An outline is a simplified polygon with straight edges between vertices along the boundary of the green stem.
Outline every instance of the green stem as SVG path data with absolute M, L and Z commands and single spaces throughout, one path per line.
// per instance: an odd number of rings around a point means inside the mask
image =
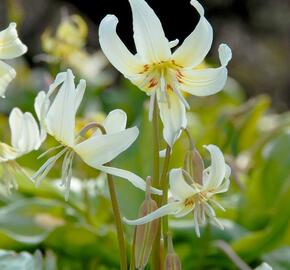
M 118 203 L 116 193 L 114 182 L 112 175 L 108 174 L 107 174 L 109 190 L 111 199 L 114 216 L 115 223 L 117 234 L 119 246 L 120 254 L 120 269 L 123 270 L 127 270 L 127 263 L 126 248 L 123 229 L 123 224 L 122 224 L 120 212 Z
M 124 232 L 118 202 L 114 183 L 113 176 L 109 174 L 107 174 L 108 183 L 110 196 L 113 210 L 115 223 L 117 234 L 120 253 L 120 269 L 123 270 L 128 270 L 127 262 L 126 247 L 124 236 Z M 106 130 L 103 125 L 100 124 L 95 122 L 92 122 L 83 128 L 79 134 L 80 137 L 85 137 L 85 135 L 90 129 L 94 128 L 98 128 L 101 130 L 102 134 L 107 134 Z M 112 166 L 111 165 L 110 161 L 105 165 L 110 166 Z
M 159 136 L 159 132 L 158 105 L 156 100 L 155 98 L 153 117 L 153 179 L 152 183 L 154 187 L 159 188 L 160 185 L 159 180 L 159 151 L 160 147 Z M 161 234 L 161 227 L 159 222 L 159 225 L 155 240 L 153 244 L 152 253 L 152 270 L 160 270 L 161 262 L 160 242 Z M 154 196 L 154 197 L 159 207 L 160 205 L 160 199 L 158 196 Z
M 171 148 L 168 144 L 166 150 L 166 155 L 164 160 L 163 169 L 161 177 L 161 185 L 163 192 L 162 201 L 162 205 L 164 205 L 168 203 L 168 188 L 169 186 L 167 178 L 171 153 Z M 165 254 L 167 249 L 168 243 L 168 217 L 167 215 L 162 218 L 163 235 L 165 252 Z

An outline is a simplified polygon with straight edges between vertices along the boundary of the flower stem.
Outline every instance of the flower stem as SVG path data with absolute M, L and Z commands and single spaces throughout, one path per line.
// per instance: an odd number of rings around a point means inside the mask
M 109 190 L 111 199 L 114 216 L 117 233 L 119 247 L 120 253 L 120 269 L 123 270 L 127 270 L 127 264 L 126 247 L 124 237 L 123 227 L 118 203 L 116 193 L 114 182 L 112 175 L 108 174 L 107 174 Z M 110 162 L 108 165 L 110 166 Z
M 156 100 L 156 98 L 154 102 L 153 121 L 153 179 L 152 183 L 154 187 L 159 188 L 160 184 L 159 179 L 159 151 L 160 147 L 159 136 L 159 132 L 158 105 Z M 161 262 L 160 240 L 161 236 L 161 227 L 159 222 L 159 225 L 155 240 L 153 245 L 152 254 L 152 270 L 160 270 Z M 158 197 L 154 196 L 156 198 L 154 198 L 157 202 L 158 206 L 160 206 L 160 200 Z
M 113 176 L 109 174 L 107 174 L 108 184 L 109 190 L 112 206 L 117 234 L 120 253 L 120 269 L 123 270 L 128 270 L 127 262 L 126 247 L 124 236 L 124 232 L 118 202 L 114 183 Z M 92 122 L 83 128 L 79 134 L 79 138 L 83 137 L 84 138 L 86 133 L 91 129 L 94 128 L 99 128 L 102 133 L 103 134 L 107 134 L 106 130 L 103 125 L 100 124 L 95 122 Z M 111 166 L 111 162 L 109 162 L 105 165 L 110 166 Z
M 165 158 L 164 160 L 163 169 L 161 177 L 161 185 L 163 192 L 162 201 L 162 205 L 163 205 L 167 204 L 168 200 L 168 182 L 167 177 L 169 166 L 170 159 L 171 153 L 171 147 L 168 145 L 167 145 Z M 168 217 L 167 215 L 162 218 L 163 235 L 165 252 L 165 254 L 167 249 L 168 243 Z

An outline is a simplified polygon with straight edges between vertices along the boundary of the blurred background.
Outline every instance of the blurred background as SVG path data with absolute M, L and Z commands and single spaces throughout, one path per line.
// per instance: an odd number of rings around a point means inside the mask
M 290 127 L 290 78 L 289 74 L 290 52 L 290 2 L 283 0 L 211 0 L 201 2 L 205 8 L 206 16 L 214 30 L 214 44 L 206 60 L 206 65 L 218 66 L 217 48 L 220 43 L 226 43 L 232 48 L 233 58 L 228 67 L 230 76 L 224 91 L 214 96 L 202 98 L 188 97 L 191 107 L 188 113 L 189 129 L 204 158 L 209 162 L 209 158 L 201 145 L 212 143 L 221 147 L 233 171 L 230 191 L 219 198 L 221 204 L 226 208 L 226 212 L 216 211 L 226 229 L 222 231 L 210 225 L 203 228 L 200 240 L 195 236 L 191 216 L 185 219 L 171 220 L 175 248 L 182 261 L 183 269 L 231 270 L 239 269 L 225 251 L 225 246 L 234 252 L 253 269 L 265 260 L 276 270 L 290 270 Z M 0 0 L 0 30 L 5 29 L 12 20 L 17 22 L 20 37 L 30 50 L 23 57 L 9 62 L 17 71 L 17 77 L 9 86 L 5 100 L 0 99 L 0 140 L 9 143 L 10 135 L 7 117 L 14 106 L 33 113 L 33 102 L 38 91 L 46 90 L 57 73 L 70 66 L 78 79 L 83 78 L 89 83 L 80 111 L 77 126 L 81 127 L 91 121 L 102 121 L 110 110 L 121 108 L 127 112 L 129 125 L 138 125 L 141 132 L 137 142 L 114 162 L 114 166 L 130 170 L 144 177 L 151 174 L 152 154 L 146 146 L 151 145 L 152 128 L 148 121 L 148 100 L 144 94 L 119 74 L 107 61 L 100 51 L 98 41 L 98 24 L 107 13 L 114 14 L 119 18 L 118 33 L 126 45 L 134 52 L 131 12 L 128 0 L 79 1 L 35 0 Z M 105 176 L 85 166 L 79 160 L 74 163 L 74 177 L 69 201 L 65 203 L 63 191 L 59 186 L 60 163 L 38 189 L 21 172 L 14 172 L 19 187 L 8 195 L 5 191 L 5 175 L 0 167 L 0 269 L 43 269 L 47 270 L 64 269 L 119 269 L 117 245 Z M 160 0 L 147 0 L 162 22 L 167 38 L 182 40 L 191 33 L 199 19 L 197 13 L 187 0 L 172 1 Z M 134 219 L 145 196 L 125 182 L 116 180 L 118 195 L 123 215 Z M 30 175 L 37 170 L 45 160 L 35 160 L 38 155 L 56 143 L 50 138 L 40 151 L 25 156 L 18 161 Z M 186 137 L 182 136 L 174 149 L 170 168 L 183 166 L 183 159 L 188 147 Z M 128 247 L 132 239 L 133 228 L 126 227 Z

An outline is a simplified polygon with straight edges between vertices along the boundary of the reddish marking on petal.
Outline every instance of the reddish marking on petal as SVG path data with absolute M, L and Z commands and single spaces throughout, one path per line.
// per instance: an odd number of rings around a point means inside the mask
M 154 79 L 153 78 L 149 81 L 149 85 L 148 88 L 152 88 L 158 84 L 158 82 Z
M 145 68 L 140 72 L 139 73 L 139 74 L 143 74 L 149 70 L 149 66 L 150 65 L 146 64 L 142 67 Z

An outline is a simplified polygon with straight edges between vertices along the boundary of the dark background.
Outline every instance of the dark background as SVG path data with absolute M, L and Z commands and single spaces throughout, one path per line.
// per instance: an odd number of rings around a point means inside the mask
M 284 111 L 290 108 L 290 15 L 290 1 L 284 0 L 211 0 L 201 2 L 206 10 L 206 16 L 214 28 L 214 45 L 209 55 L 215 62 L 218 58 L 217 53 L 218 45 L 222 42 L 226 43 L 233 49 L 233 59 L 229 66 L 229 74 L 241 84 L 249 97 L 257 94 L 266 93 L 272 96 L 274 106 L 277 111 Z M 41 52 L 39 36 L 48 25 L 58 23 L 62 13 L 80 13 L 89 22 L 90 32 L 88 46 L 94 49 L 98 46 L 97 38 L 97 27 L 102 18 L 107 14 L 115 14 L 119 19 L 118 33 L 126 44 L 134 51 L 134 47 L 132 35 L 132 23 L 130 6 L 128 0 L 105 0 L 101 1 L 77 0 L 64 1 L 56 0 L 0 0 L 0 11 L 2 15 L 0 19 L 1 26 L 7 24 L 7 11 L 2 3 L 18 6 L 22 13 L 22 23 L 21 36 L 25 43 L 29 46 L 30 50 L 26 57 L 33 65 L 32 57 L 36 54 Z M 167 36 L 171 40 L 178 38 L 181 42 L 194 28 L 198 20 L 198 14 L 190 4 L 188 0 L 177 0 L 173 1 L 159 0 L 147 0 L 149 4 L 155 11 L 161 20 Z

